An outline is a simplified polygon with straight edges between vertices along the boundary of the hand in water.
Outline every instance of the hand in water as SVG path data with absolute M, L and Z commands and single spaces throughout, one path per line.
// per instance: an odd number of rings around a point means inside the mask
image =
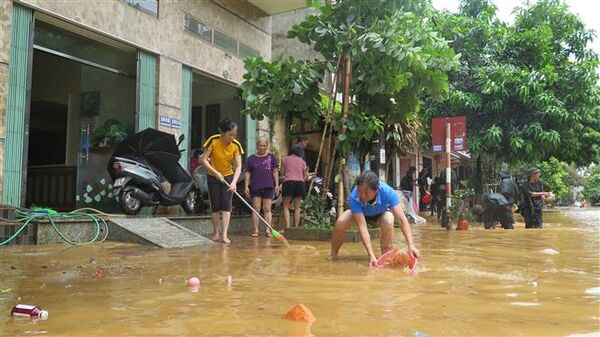
M 420 252 L 417 248 L 413 246 L 409 246 L 408 250 L 410 254 L 411 254 L 413 258 L 417 259 L 421 257 Z
M 369 267 L 375 267 L 377 262 L 377 258 L 374 255 L 369 257 L 369 261 L 368 263 Z

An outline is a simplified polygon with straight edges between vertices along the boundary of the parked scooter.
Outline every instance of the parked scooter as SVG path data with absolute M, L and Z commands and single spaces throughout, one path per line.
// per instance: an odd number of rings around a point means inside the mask
M 179 142 L 175 143 L 175 137 L 171 134 L 149 128 L 134 135 L 119 143 L 108 163 L 107 169 L 113 181 L 114 193 L 121 207 L 126 214 L 133 215 L 138 214 L 144 206 L 166 206 L 181 205 L 186 213 L 191 214 L 195 208 L 196 199 L 193 192 L 194 180 L 190 174 L 179 162 L 183 150 L 179 150 L 179 146 L 184 139 L 183 134 L 179 138 Z

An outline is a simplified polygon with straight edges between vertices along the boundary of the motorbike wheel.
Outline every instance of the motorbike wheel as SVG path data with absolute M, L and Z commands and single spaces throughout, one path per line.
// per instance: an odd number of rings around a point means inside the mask
M 142 207 L 142 202 L 136 198 L 132 195 L 132 191 L 129 189 L 123 189 L 119 196 L 119 202 L 121 207 L 126 214 L 131 215 L 137 215 L 141 211 Z
M 194 214 L 199 213 L 202 202 L 201 201 L 200 191 L 195 189 L 191 189 L 188 193 L 185 200 L 184 201 L 181 205 L 184 210 L 187 214 Z

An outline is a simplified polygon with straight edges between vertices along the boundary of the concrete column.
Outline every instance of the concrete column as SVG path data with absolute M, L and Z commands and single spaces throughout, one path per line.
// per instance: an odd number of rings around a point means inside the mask
M 163 126 L 160 122 L 162 116 L 176 119 L 180 121 L 182 117 L 181 110 L 181 86 L 182 64 L 162 56 L 159 59 L 158 82 L 158 98 L 157 102 L 158 124 L 157 126 L 159 130 L 166 132 L 175 134 L 178 137 L 181 133 L 181 128 Z

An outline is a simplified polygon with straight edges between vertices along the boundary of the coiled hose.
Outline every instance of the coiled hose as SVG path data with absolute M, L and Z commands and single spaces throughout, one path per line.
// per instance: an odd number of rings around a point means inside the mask
M 88 245 L 97 242 L 104 242 L 108 236 L 108 226 L 104 218 L 110 216 L 122 216 L 118 215 L 107 214 L 95 209 L 89 208 L 83 208 L 75 210 L 71 212 L 62 213 L 48 208 L 38 208 L 30 209 L 7 206 L 2 207 L 15 209 L 15 220 L 0 218 L 0 221 L 16 224 L 22 223 L 21 227 L 7 239 L 0 243 L 0 246 L 6 245 L 16 238 L 28 225 L 35 221 L 39 221 L 48 220 L 56 232 L 63 240 L 71 245 L 78 246 Z M 84 242 L 77 242 L 69 238 L 60 231 L 56 225 L 55 220 L 76 219 L 80 219 L 84 218 L 91 219 L 95 226 L 95 234 L 91 240 Z M 101 231 L 101 227 L 104 227 L 105 231 L 104 237 L 98 240 Z

